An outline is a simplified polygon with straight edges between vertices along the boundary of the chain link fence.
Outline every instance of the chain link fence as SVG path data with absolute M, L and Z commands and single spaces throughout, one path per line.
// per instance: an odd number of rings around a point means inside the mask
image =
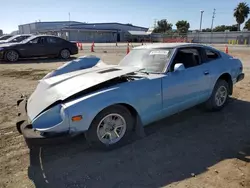
M 152 36 L 152 42 L 173 42 L 189 42 L 195 43 L 216 44 L 222 44 L 243 45 L 250 45 L 250 31 L 244 31 L 246 32 L 241 31 L 239 32 L 235 31 L 237 32 L 203 32 L 183 33 L 177 33 L 159 34 L 153 33 Z

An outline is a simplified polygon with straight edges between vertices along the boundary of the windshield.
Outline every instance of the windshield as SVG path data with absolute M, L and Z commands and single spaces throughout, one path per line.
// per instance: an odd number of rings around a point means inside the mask
M 20 42 L 29 37 L 31 37 L 26 35 L 22 35 L 20 36 L 14 36 L 8 39 L 7 42 Z
M 27 38 L 20 42 L 22 43 L 26 43 L 33 39 L 37 37 L 38 36 L 31 36 Z
M 133 66 L 141 68 L 148 72 L 155 73 L 162 73 L 169 62 L 170 54 L 171 56 L 172 49 L 134 49 L 120 61 L 119 65 L 122 66 Z
M 0 40 L 6 40 L 10 38 L 11 37 L 13 36 L 9 35 L 4 35 L 6 36 L 2 36 L 1 35 Z

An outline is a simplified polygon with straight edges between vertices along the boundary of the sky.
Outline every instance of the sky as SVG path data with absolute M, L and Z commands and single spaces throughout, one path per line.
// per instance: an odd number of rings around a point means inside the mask
M 0 19 L 0 27 L 5 33 L 9 33 L 15 30 L 18 30 L 18 25 L 39 21 L 69 21 L 69 11 L 70 13 L 70 21 L 90 22 L 110 22 L 131 23 L 134 25 L 146 27 L 153 27 L 154 23 L 154 20 L 166 19 L 173 24 L 173 28 L 175 28 L 175 23 L 179 20 L 187 20 L 190 24 L 190 29 L 199 29 L 201 10 L 204 10 L 202 24 L 202 28 L 210 28 L 212 20 L 213 10 L 215 7 L 216 11 L 214 22 L 214 26 L 221 25 L 230 25 L 236 23 L 235 18 L 233 16 L 233 10 L 241 0 L 11 0 L 1 2 Z M 250 4 L 250 0 L 245 0 L 246 3 Z

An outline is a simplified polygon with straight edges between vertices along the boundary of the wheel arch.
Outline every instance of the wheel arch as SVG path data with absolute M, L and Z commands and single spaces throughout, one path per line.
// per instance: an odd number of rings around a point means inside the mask
M 3 57 L 5 58 L 7 52 L 12 51 L 14 51 L 18 53 L 19 57 L 22 57 L 20 53 L 17 49 L 8 49 L 4 52 Z
M 113 106 L 118 105 L 125 107 L 130 112 L 133 117 L 135 122 L 134 123 L 134 128 L 137 128 L 137 126 L 142 126 L 139 121 L 139 123 L 138 124 L 138 120 L 140 120 L 140 116 L 138 112 L 135 107 L 130 104 L 121 102 L 122 103 L 115 103 L 108 106 L 107 106 L 96 113 L 95 117 L 92 120 L 90 124 L 90 126 L 91 126 L 95 118 L 103 111 L 108 108 Z
M 224 80 L 228 83 L 229 87 L 229 94 L 232 95 L 233 91 L 233 84 L 231 75 L 228 73 L 223 73 L 217 80 L 217 81 L 220 80 Z
M 109 105 L 102 109 L 98 112 L 97 112 L 95 117 L 94 118 L 103 111 L 108 108 L 116 105 L 119 105 L 124 107 L 127 108 L 133 117 L 136 118 L 137 114 L 139 117 L 139 114 L 137 110 L 132 105 L 127 103 L 122 103 L 122 102 L 120 103 L 116 103 Z M 93 121 L 92 119 L 92 121 L 91 124 Z
M 72 53 L 69 47 L 64 47 L 60 49 L 59 54 L 60 56 L 61 51 L 66 49 L 67 50 L 71 53 L 69 54 L 72 55 Z

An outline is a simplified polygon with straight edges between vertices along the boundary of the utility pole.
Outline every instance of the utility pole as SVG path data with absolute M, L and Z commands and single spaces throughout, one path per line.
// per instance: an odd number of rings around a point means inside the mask
M 154 28 L 158 27 L 157 26 L 157 19 L 154 19 Z
M 204 11 L 205 10 L 200 10 L 201 14 L 200 21 L 200 25 L 199 36 L 198 34 L 199 38 L 198 36 L 199 41 L 197 42 L 200 42 L 200 34 L 202 30 L 201 27 L 202 29 L 202 19 Z
M 213 13 L 212 17 L 211 30 L 210 43 L 211 45 L 212 41 L 213 30 L 213 26 L 215 15 L 215 11 L 216 11 L 215 7 Z
M 213 29 L 213 24 L 215 16 L 216 12 L 215 14 L 216 9 L 214 9 L 212 18 L 211 31 L 212 33 Z

